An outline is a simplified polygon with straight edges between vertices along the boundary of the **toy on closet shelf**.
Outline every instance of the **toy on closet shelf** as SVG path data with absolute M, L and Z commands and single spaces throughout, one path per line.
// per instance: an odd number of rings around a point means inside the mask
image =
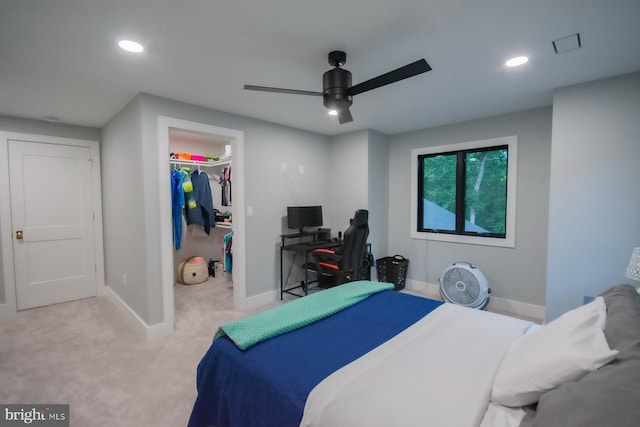
M 209 276 L 209 271 L 207 263 L 203 257 L 193 256 L 180 263 L 178 269 L 178 281 L 186 285 L 199 284 L 205 282 Z

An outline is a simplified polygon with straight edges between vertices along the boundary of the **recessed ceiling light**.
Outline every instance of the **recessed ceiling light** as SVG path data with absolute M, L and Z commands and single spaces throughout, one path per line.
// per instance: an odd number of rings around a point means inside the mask
M 141 44 L 134 41 L 128 40 L 121 40 L 118 44 L 121 48 L 127 51 L 137 53 L 143 52 L 144 48 Z
M 509 67 L 514 67 L 522 65 L 528 62 L 528 57 L 524 56 L 519 56 L 510 59 L 505 62 L 505 65 Z
M 338 114 L 337 110 L 329 110 L 328 114 L 332 116 L 337 116 Z

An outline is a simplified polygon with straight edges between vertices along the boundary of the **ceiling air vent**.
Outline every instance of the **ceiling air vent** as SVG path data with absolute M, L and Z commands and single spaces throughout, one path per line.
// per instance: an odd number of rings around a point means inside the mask
M 554 50 L 556 54 L 565 53 L 565 52 L 581 48 L 581 38 L 579 33 L 577 33 L 561 38 L 557 39 L 552 42 Z

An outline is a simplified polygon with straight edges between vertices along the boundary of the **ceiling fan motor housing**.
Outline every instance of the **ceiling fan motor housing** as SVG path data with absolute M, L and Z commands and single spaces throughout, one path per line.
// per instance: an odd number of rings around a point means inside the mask
M 323 74 L 323 103 L 326 108 L 340 110 L 350 107 L 352 104 L 352 96 L 347 94 L 347 89 L 351 87 L 352 79 L 351 72 L 337 67 L 328 71 Z
M 352 87 L 352 76 L 350 72 L 339 67 L 346 63 L 346 52 L 336 50 L 329 53 L 328 61 L 334 68 L 324 73 L 323 78 L 323 91 L 321 92 L 251 85 L 245 85 L 244 89 L 280 93 L 285 93 L 301 95 L 322 96 L 324 105 L 332 115 L 336 115 L 340 124 L 352 122 L 353 118 L 349 109 L 352 104 L 352 96 L 408 78 L 432 70 L 426 61 L 422 59 L 360 83 Z

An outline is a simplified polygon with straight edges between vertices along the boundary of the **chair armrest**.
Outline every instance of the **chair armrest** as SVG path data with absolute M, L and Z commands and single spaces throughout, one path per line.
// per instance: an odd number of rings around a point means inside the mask
M 311 255 L 315 263 L 321 262 L 337 264 L 342 260 L 343 256 L 338 254 L 334 251 L 330 249 L 317 249 L 313 251 L 312 250 Z

